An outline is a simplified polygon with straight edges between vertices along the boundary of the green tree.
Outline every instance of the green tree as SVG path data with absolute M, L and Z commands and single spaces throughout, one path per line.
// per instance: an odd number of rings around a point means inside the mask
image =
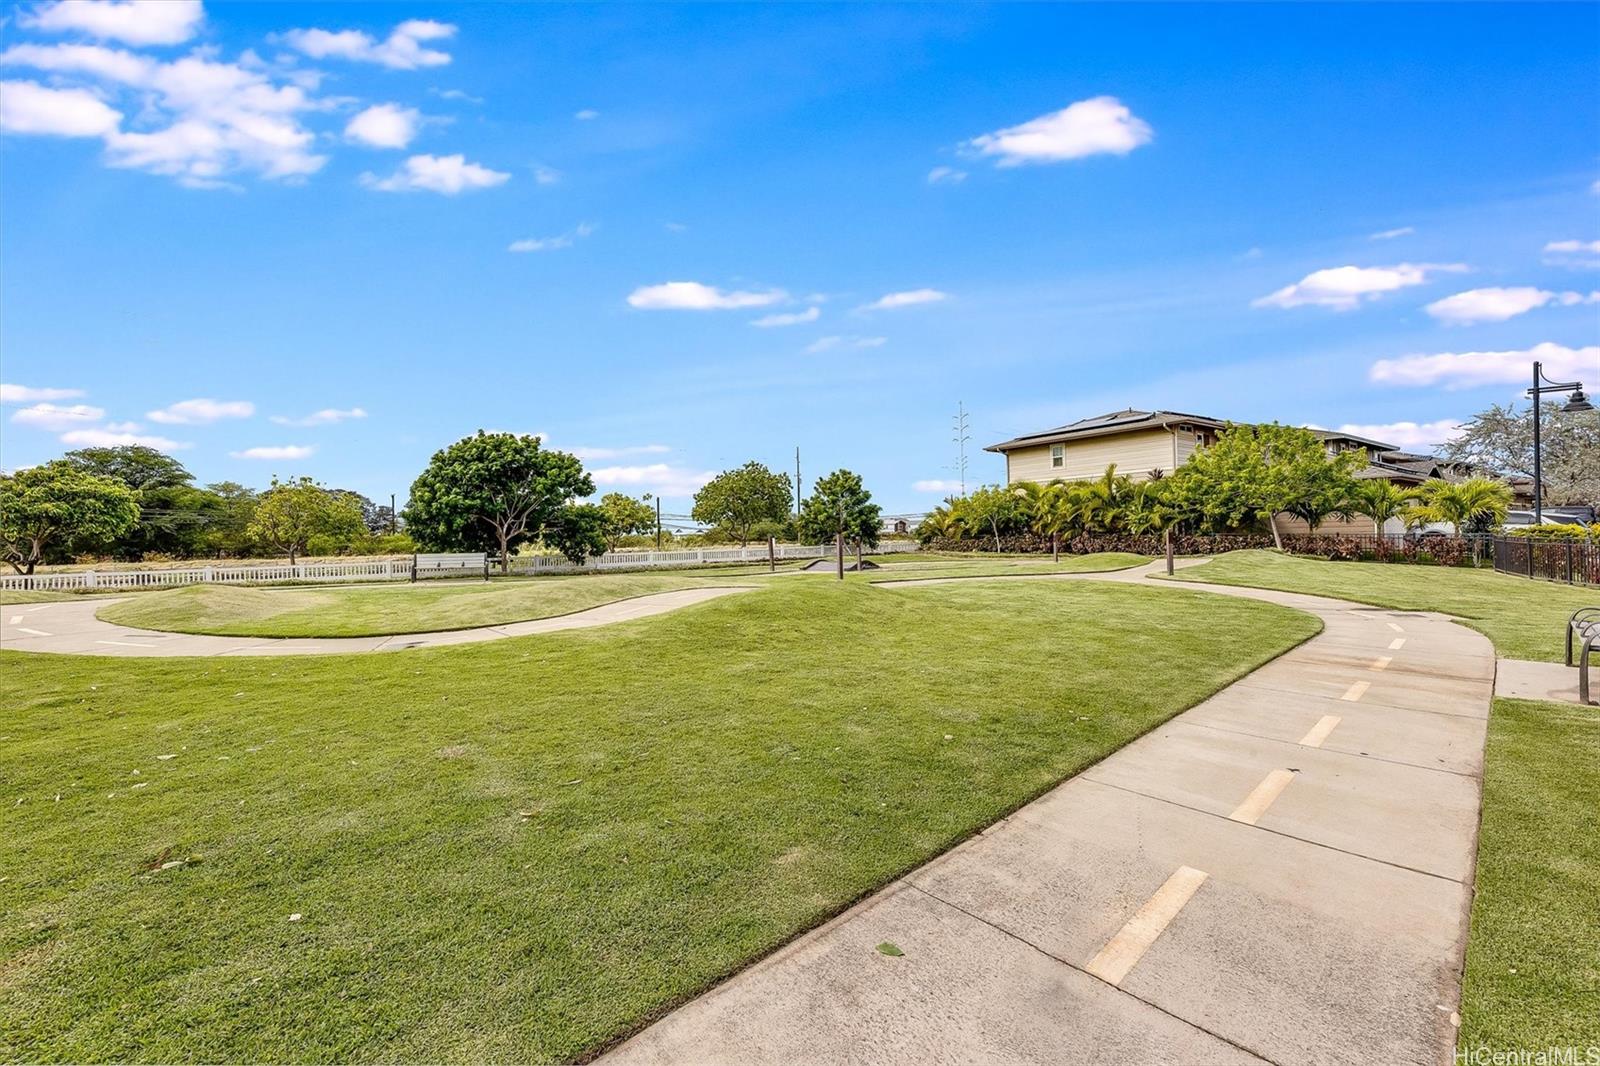
M 1115 464 L 1110 464 L 1100 478 L 1080 483 L 1078 494 L 1080 516 L 1087 530 L 1103 533 L 1114 532 L 1122 523 L 1122 512 L 1127 503 L 1134 484 L 1130 477 L 1117 474 Z
M 270 488 L 262 494 L 255 508 L 249 531 L 251 536 L 287 554 L 292 566 L 312 537 L 342 538 L 346 541 L 360 535 L 364 529 L 359 506 L 346 496 L 336 494 L 318 485 L 309 476 L 286 482 L 274 479 Z
M 1511 490 L 1503 483 L 1489 478 L 1476 477 L 1458 482 L 1435 479 L 1424 483 L 1416 493 L 1417 502 L 1407 513 L 1416 522 L 1451 523 L 1461 535 L 1486 532 L 1505 521 L 1512 499 Z
M 194 478 L 179 461 L 152 448 L 141 445 L 85 448 L 68 452 L 62 460 L 83 472 L 116 480 L 135 492 L 160 487 L 180 487 L 190 484 Z
M 606 517 L 602 507 L 590 504 L 577 504 L 561 508 L 543 530 L 540 538 L 543 543 L 558 550 L 573 563 L 580 564 L 589 556 L 598 556 L 608 550 L 605 529 Z
M 116 480 L 87 473 L 73 463 L 59 460 L 0 476 L 0 551 L 18 573 L 32 574 L 49 546 L 76 540 L 112 540 L 136 526 L 139 512 L 136 494 Z
M 804 501 L 799 522 L 801 536 L 807 543 L 827 543 L 841 533 L 849 540 L 856 540 L 868 547 L 877 547 L 881 525 L 881 508 L 872 502 L 860 476 L 842 468 L 815 482 L 812 495 Z
M 1002 532 L 1009 532 L 1026 522 L 1026 506 L 1024 500 L 1011 490 L 995 486 L 983 486 L 972 491 L 961 501 L 964 521 L 993 537 L 996 553 L 1002 550 L 1001 540 Z
M 249 531 L 258 497 L 257 493 L 237 482 L 227 481 L 208 485 L 206 490 L 216 497 L 220 505 L 212 520 L 206 525 L 201 545 L 207 555 L 222 557 L 242 557 L 250 553 L 253 543 Z
M 525 541 L 558 535 L 575 499 L 592 495 L 595 487 L 576 456 L 543 448 L 537 436 L 480 432 L 435 453 L 426 470 L 414 481 L 405 515 L 407 530 L 418 543 L 436 550 L 496 550 L 504 570 L 509 570 L 510 552 Z
M 1030 504 L 1030 523 L 1036 534 L 1049 537 L 1053 561 L 1059 561 L 1059 549 L 1062 538 L 1069 538 L 1081 528 L 1081 511 L 1078 490 L 1070 483 L 1056 481 L 1046 486 Z
M 742 546 L 748 544 L 753 527 L 762 522 L 783 522 L 788 516 L 794 487 L 787 474 L 776 474 L 760 462 L 752 461 L 735 469 L 723 472 L 709 482 L 695 496 L 690 516 L 698 523 L 725 528 Z
M 1212 445 L 1195 453 L 1172 477 L 1175 504 L 1212 529 L 1233 528 L 1263 522 L 1269 525 L 1277 547 L 1283 544 L 1275 516 L 1296 509 L 1308 514 L 1332 512 L 1348 498 L 1353 486 L 1352 473 L 1366 461 L 1362 451 L 1349 451 L 1330 457 L 1323 442 L 1308 430 L 1271 423 L 1258 425 L 1230 425 Z
M 1375 535 L 1382 536 L 1386 522 L 1393 518 L 1401 517 L 1407 510 L 1414 497 L 1412 492 L 1387 480 L 1374 478 L 1358 481 L 1352 491 L 1349 510 L 1373 520 Z
M 1559 397 L 1541 404 L 1541 455 L 1546 504 L 1600 504 L 1600 412 L 1566 412 Z M 1515 475 L 1533 477 L 1533 430 L 1532 404 L 1522 409 L 1514 405 L 1494 405 L 1463 425 L 1458 435 L 1441 445 L 1440 456 L 1504 476 Z
M 648 493 L 640 500 L 624 494 L 614 492 L 603 495 L 598 506 L 602 516 L 602 531 L 607 551 L 614 550 L 619 539 L 625 536 L 653 532 L 656 522 L 656 511 L 646 502 L 652 498 Z

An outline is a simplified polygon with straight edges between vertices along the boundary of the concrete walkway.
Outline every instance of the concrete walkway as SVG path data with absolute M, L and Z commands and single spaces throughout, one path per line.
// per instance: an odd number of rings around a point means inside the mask
M 153 631 L 118 625 L 96 618 L 96 611 L 118 599 L 82 599 L 0 607 L 0 646 L 3 650 L 133 657 L 343 654 L 465 644 L 542 633 L 588 628 L 653 616 L 756 587 L 730 586 L 676 590 L 621 600 L 571 614 L 495 626 L 388 636 L 347 638 L 296 638 L 280 639 L 208 636 Z
M 1451 1061 L 1474 864 L 1483 747 L 1496 661 L 1488 639 L 1439 615 L 1382 610 L 1329 599 L 1252 589 L 1188 584 L 1181 588 L 1266 601 L 1312 612 L 1324 621 L 1324 632 L 645 1030 L 606 1056 L 611 1063 L 1432 1063 Z M 1148 568 L 1109 574 L 999 579 L 1141 581 Z

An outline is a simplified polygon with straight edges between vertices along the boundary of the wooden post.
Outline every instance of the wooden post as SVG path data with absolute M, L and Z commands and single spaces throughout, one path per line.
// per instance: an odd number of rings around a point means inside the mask
M 839 580 L 844 580 L 844 535 L 842 530 L 836 534 L 837 566 L 837 575 Z
M 769 542 L 768 546 L 769 550 L 769 571 L 775 573 L 776 569 L 775 544 L 775 536 L 769 535 Z
M 862 571 L 863 555 L 863 541 L 859 536 L 856 540 L 856 568 L 858 572 Z
M 1174 574 L 1174 553 L 1170 527 L 1164 530 L 1165 551 L 1166 571 L 1169 576 Z

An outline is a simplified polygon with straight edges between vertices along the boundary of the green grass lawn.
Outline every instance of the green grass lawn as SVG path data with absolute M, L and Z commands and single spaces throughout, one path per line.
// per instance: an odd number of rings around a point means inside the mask
M 1179 571 L 1174 580 L 1257 587 L 1329 596 L 1396 609 L 1436 611 L 1452 615 L 1491 638 L 1501 657 L 1545 661 L 1562 661 L 1565 620 L 1579 607 L 1600 604 L 1600 591 L 1539 581 L 1481 570 L 1418 565 L 1330 561 L 1289 556 L 1266 551 L 1241 551 L 1218 556 L 1214 561 Z
M 1496 699 L 1489 729 L 1483 815 L 1462 1008 L 1461 1048 L 1531 1049 L 1600 1045 L 1600 825 L 1600 707 Z
M 97 614 L 106 621 L 151 630 L 252 637 L 355 637 L 468 628 L 567 614 L 618 600 L 678 589 L 734 584 L 753 584 L 770 574 L 766 567 L 735 567 L 644 573 L 631 572 L 499 579 L 491 581 L 384 584 L 340 588 L 304 586 L 266 588 L 228 585 L 195 585 L 151 593 L 103 607 Z M 883 575 L 902 578 L 1112 570 L 1144 562 L 1141 556 L 1110 553 L 1063 558 L 1059 565 L 1045 560 L 931 559 L 850 575 L 853 580 L 881 580 Z M 784 581 L 822 581 L 827 575 L 783 576 Z
M 899 589 L 784 577 L 755 592 L 616 627 L 389 655 L 252 659 L 111 659 L 0 653 L 0 909 L 0 1060 L 569 1060 L 604 1045 L 925 861 L 1315 631 L 1312 617 L 1268 605 L 1175 590 L 1067 582 L 996 582 Z M 1175 612 L 1207 618 L 1204 628 L 1155 625 Z
M 919 559 L 912 557 L 864 574 L 865 580 L 882 585 L 896 581 L 941 577 L 1017 576 L 1034 574 L 1102 572 L 1126 569 L 1148 562 L 1148 558 L 1137 554 L 1109 552 L 1076 556 L 1063 555 L 1058 563 L 1052 563 L 1049 557 L 1002 557 L 974 555 L 932 555 Z

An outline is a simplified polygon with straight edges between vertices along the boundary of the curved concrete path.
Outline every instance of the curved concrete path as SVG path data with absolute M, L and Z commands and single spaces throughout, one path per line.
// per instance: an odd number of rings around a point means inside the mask
M 343 654 L 465 644 L 535 634 L 587 628 L 653 616 L 760 586 L 727 586 L 676 590 L 617 601 L 570 614 L 495 626 L 386 636 L 342 638 L 276 638 L 228 637 L 162 632 L 119 625 L 96 618 L 96 611 L 116 599 L 84 599 L 0 607 L 0 649 L 19 651 L 134 657 Z
M 1489 640 L 1441 615 L 1384 610 L 1324 598 L 1237 587 L 1185 584 L 1176 587 L 1278 603 L 1319 616 L 1323 632 L 648 1028 L 606 1056 L 611 1063 L 1401 1063 L 1448 1064 L 1452 1053 L 1475 857 L 1483 747 L 1496 666 Z M 1108 574 L 937 580 L 1143 580 L 1156 566 Z

